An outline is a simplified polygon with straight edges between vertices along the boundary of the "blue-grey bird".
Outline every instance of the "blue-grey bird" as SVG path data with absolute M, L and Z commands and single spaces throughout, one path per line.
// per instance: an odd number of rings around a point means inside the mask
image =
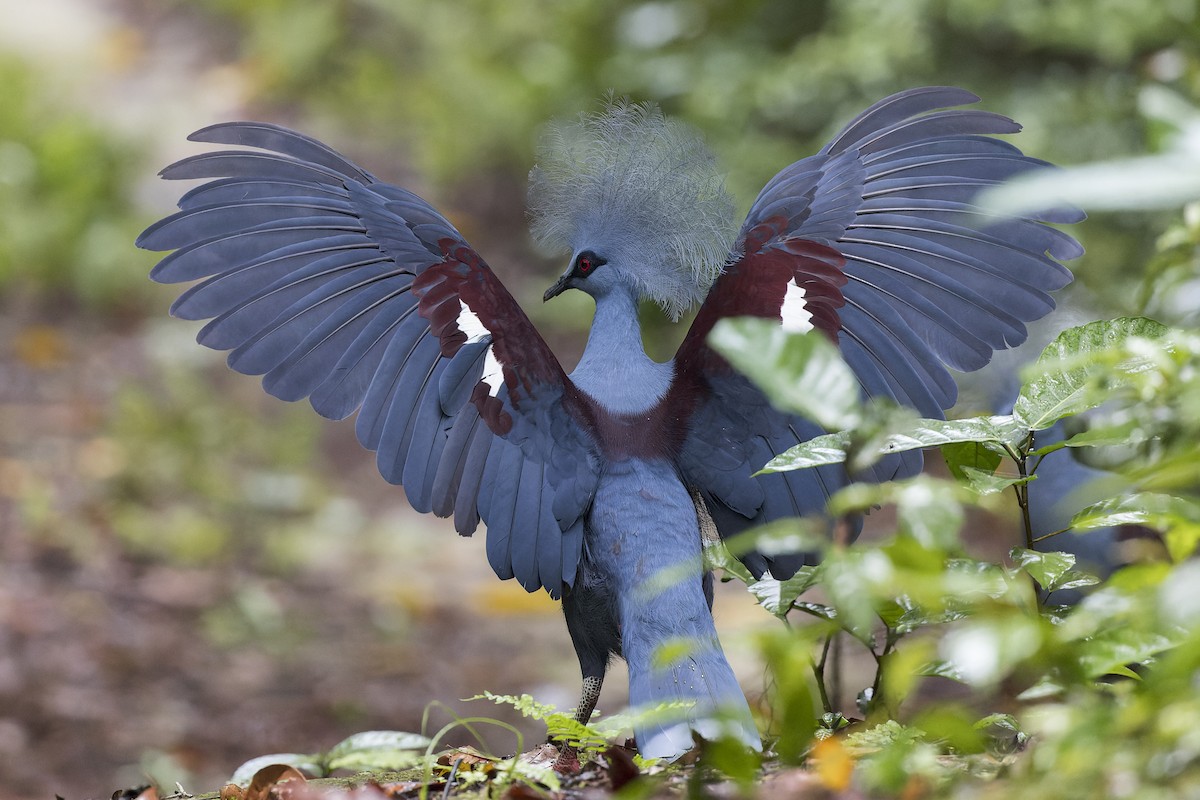
M 595 314 L 584 355 L 569 375 L 491 268 L 442 214 L 411 192 L 383 182 L 317 141 L 268 123 L 217 124 L 192 134 L 195 141 L 253 148 L 207 152 L 165 168 L 165 179 L 212 179 L 182 196 L 179 212 L 150 227 L 137 242 L 144 249 L 172 250 L 151 273 L 160 282 L 201 281 L 178 298 L 171 313 L 187 319 L 212 319 L 197 337 L 206 346 L 231 351 L 228 364 L 239 372 L 262 375 L 265 390 L 285 400 L 308 399 L 319 414 L 339 420 L 357 411 L 356 432 L 386 480 L 402 485 L 414 509 L 449 517 L 463 536 L 485 521 L 487 557 L 498 576 L 560 599 L 585 682 L 578 718 L 588 720 L 611 657 L 628 662 L 631 705 L 678 702 L 678 713 L 636 726 L 639 749 L 648 757 L 674 757 L 722 726 L 756 747 L 760 741 L 745 699 L 719 645 L 710 610 L 712 578 L 701 574 L 702 522 L 710 517 L 723 538 L 774 519 L 816 512 L 846 478 L 835 468 L 753 477 L 767 459 L 821 432 L 812 422 L 779 412 L 707 345 L 706 336 L 720 318 L 745 315 L 776 319 L 788 330 L 818 330 L 837 344 L 868 395 L 890 398 L 933 418 L 954 403 L 957 388 L 946 367 L 972 371 L 1026 336 L 1025 324 L 1055 307 L 1049 293 L 1071 281 L 1062 261 L 1082 252 L 1073 238 L 1042 223 L 1078 221 L 1082 214 L 1068 210 L 1032 218 L 994 217 L 973 204 L 979 190 L 1043 164 L 989 134 L 1014 134 L 1020 127 L 1004 115 L 951 108 L 979 101 L 964 89 L 930 86 L 886 97 L 852 121 L 821 152 L 785 167 L 761 191 L 739 229 L 713 158 L 696 135 L 650 106 L 611 102 L 605 111 L 553 127 L 530 177 L 529 202 L 534 238 L 569 255 L 567 268 L 544 298 L 579 289 L 595 299 Z M 672 317 L 702 303 L 674 359 L 659 364 L 644 353 L 637 306 L 649 298 Z M 742 557 L 753 573 L 786 577 L 804 556 L 750 553 Z M 873 470 L 876 480 L 911 475 L 921 466 L 919 453 L 889 460 Z

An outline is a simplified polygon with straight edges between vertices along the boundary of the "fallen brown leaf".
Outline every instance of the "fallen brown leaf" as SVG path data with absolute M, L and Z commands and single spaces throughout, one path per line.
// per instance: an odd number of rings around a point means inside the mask
M 633 752 L 626 747 L 614 745 L 608 748 L 603 755 L 607 765 L 607 773 L 613 792 L 617 791 L 640 776 L 640 771 L 633 759 Z
M 273 800 L 273 796 L 278 798 L 284 792 L 271 792 L 278 788 L 282 789 L 281 784 L 295 781 L 295 786 L 302 786 L 307 783 L 307 778 L 297 769 L 291 765 L 281 764 L 274 764 L 264 767 L 256 772 L 247 788 L 243 794 L 243 800 Z
M 447 751 L 438 757 L 438 764 L 446 767 L 450 767 L 452 771 L 469 771 L 490 775 L 498 769 L 500 760 L 485 754 L 469 746 L 464 746 Z
M 380 789 L 386 796 L 394 798 L 413 792 L 426 785 L 423 781 L 403 781 L 399 782 L 378 785 Z M 433 792 L 435 784 L 429 784 L 429 789 Z
M 158 793 L 156 789 L 153 785 L 144 785 L 136 787 L 114 791 L 110 800 L 158 800 Z
M 518 783 L 510 786 L 503 795 L 503 800 L 546 800 L 547 795 L 544 791 L 540 791 L 525 784 Z

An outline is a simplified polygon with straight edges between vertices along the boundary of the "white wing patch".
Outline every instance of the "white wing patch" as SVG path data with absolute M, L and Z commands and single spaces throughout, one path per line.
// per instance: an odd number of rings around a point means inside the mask
M 787 284 L 786 291 L 781 310 L 782 325 L 783 329 L 790 332 L 801 333 L 813 330 L 812 315 L 806 308 L 805 293 L 804 289 L 797 284 L 794 278 Z
M 493 347 L 489 345 L 486 352 L 484 360 L 484 364 L 481 376 L 481 382 L 485 383 L 489 388 L 489 395 L 493 397 L 497 396 L 504 382 L 502 366 L 495 356 L 493 351 Z
M 478 342 L 491 335 L 490 331 L 485 327 L 477 315 L 460 299 L 460 312 L 456 321 L 458 327 L 467 337 L 467 344 Z M 489 387 L 489 395 L 493 397 L 497 396 L 503 384 L 503 367 L 494 355 L 493 347 L 489 345 L 486 351 L 483 368 L 480 380 Z
M 478 316 L 460 298 L 460 312 L 456 320 L 457 326 L 467 337 L 467 344 L 477 342 L 490 335 L 490 331 L 484 326 Z

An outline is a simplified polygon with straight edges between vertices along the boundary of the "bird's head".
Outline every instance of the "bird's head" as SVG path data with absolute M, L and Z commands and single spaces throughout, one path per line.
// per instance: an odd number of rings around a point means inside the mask
M 577 121 L 552 125 L 544 139 L 537 164 L 530 174 L 529 204 L 532 234 L 545 247 L 572 253 L 567 271 L 544 295 L 547 300 L 573 287 L 598 298 L 618 285 L 631 287 L 640 298 L 656 301 L 672 319 L 700 300 L 722 269 L 733 241 L 733 205 L 712 156 L 697 134 L 682 124 L 666 119 L 656 106 L 611 102 L 601 114 L 581 116 Z
M 593 281 L 592 277 L 597 273 L 598 268 L 607 264 L 607 260 L 591 250 L 583 250 L 574 256 L 567 271 L 545 292 L 543 300 L 547 301 L 571 288 L 581 289 L 595 296 L 606 292 L 614 283 L 614 270 L 609 270 Z

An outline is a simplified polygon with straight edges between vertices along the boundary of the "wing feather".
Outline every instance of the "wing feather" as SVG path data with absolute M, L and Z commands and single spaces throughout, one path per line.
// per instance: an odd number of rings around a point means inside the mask
M 749 212 L 726 270 L 712 288 L 676 356 L 672 401 L 692 410 L 677 461 L 686 479 L 714 505 L 713 515 L 723 536 L 781 516 L 818 511 L 845 477 L 829 470 L 803 472 L 808 478 L 750 477 L 768 458 L 822 431 L 805 421 L 768 410 L 760 392 L 732 376 L 728 365 L 707 347 L 706 336 L 719 318 L 743 314 L 778 319 L 802 302 L 809 324 L 837 343 L 866 395 L 910 405 L 926 416 L 938 417 L 956 401 L 957 387 L 946 367 L 967 371 L 984 366 L 996 350 L 1021 343 L 1027 324 L 1055 308 L 1051 293 L 1071 281 L 1071 273 L 1059 263 L 1083 252 L 1073 237 L 1043 224 L 1080 221 L 1083 212 L 1063 208 L 1031 217 L 1000 217 L 974 205 L 978 192 L 1024 172 L 1049 166 L 990 135 L 1016 133 L 1020 126 L 1001 114 L 949 108 L 979 101 L 975 94 L 952 87 L 925 87 L 884 98 L 851 122 L 818 154 L 786 166 L 765 185 Z M 870 471 L 875 480 L 911 475 L 920 469 L 920 452 L 888 458 Z M 750 568 L 783 577 L 803 561 L 804 554 L 774 560 L 754 552 L 745 557 Z
M 319 141 L 269 123 L 235 122 L 211 126 L 192 134 L 192 141 L 254 149 L 217 150 L 186 158 L 162 170 L 163 178 L 205 180 L 182 196 L 178 212 L 148 227 L 137 243 L 148 250 L 171 250 L 151 272 L 154 280 L 169 283 L 196 281 L 171 307 L 178 317 L 209 320 L 198 337 L 201 344 L 230 352 L 229 365 L 242 373 L 262 375 L 266 391 L 289 401 L 306 397 L 323 416 L 341 419 L 358 411 L 355 429 L 359 441 L 374 452 L 384 478 L 403 485 L 414 509 L 455 517 L 455 529 L 468 536 L 482 518 L 490 526 L 488 552 L 495 570 L 532 590 L 543 586 L 556 597 L 574 577 L 581 546 L 579 523 L 590 501 L 598 472 L 590 424 L 582 399 L 515 300 L 447 218 L 413 192 L 384 183 Z M 550 464 L 569 464 L 565 473 Z

